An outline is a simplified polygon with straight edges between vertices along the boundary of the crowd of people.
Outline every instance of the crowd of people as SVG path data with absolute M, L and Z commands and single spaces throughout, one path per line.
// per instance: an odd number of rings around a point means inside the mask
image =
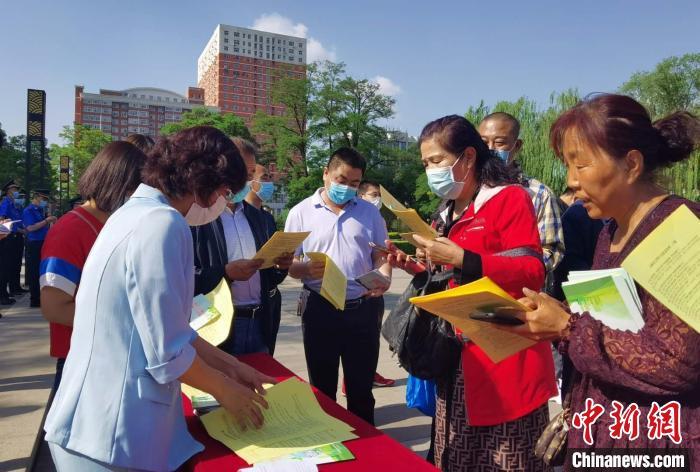
M 700 204 L 668 193 L 655 177 L 658 170 L 688 158 L 700 145 L 700 119 L 681 111 L 653 123 L 643 106 L 627 96 L 604 94 L 585 99 L 556 119 L 550 133 L 552 149 L 567 168 L 567 192 L 559 197 L 539 180 L 523 173 L 517 159 L 523 146 L 516 117 L 495 112 L 476 124 L 456 115 L 441 117 L 424 126 L 418 143 L 430 190 L 443 201 L 430 220 L 438 238 L 415 237 L 418 247 L 414 258 L 397 248 L 388 238 L 379 184 L 366 180 L 367 160 L 354 148 L 338 148 L 328 158 L 321 187 L 290 210 L 283 231 L 311 233 L 294 254 L 282 254 L 269 269 L 253 257 L 277 229 L 273 216 L 262 208 L 276 188 L 266 167 L 257 163 L 255 144 L 207 126 L 193 127 L 156 141 L 140 135 L 104 146 L 79 180 L 80 201 L 58 220 L 44 211 L 50 192 L 35 188 L 25 209 L 17 182 L 4 185 L 0 217 L 15 222 L 0 244 L 3 266 L 0 281 L 0 304 L 12 304 L 11 295 L 24 291 L 18 278 L 24 252 L 32 306 L 38 306 L 50 324 L 51 356 L 56 357 L 55 393 L 45 425 L 46 436 L 57 470 L 174 470 L 203 448 L 188 432 L 182 412 L 180 381 L 213 395 L 242 427 L 261 427 L 266 404 L 263 384 L 276 382 L 235 358 L 245 353 L 274 353 L 281 317 L 280 283 L 289 277 L 302 281 L 299 308 L 309 382 L 334 400 L 340 379 L 348 410 L 374 425 L 374 386 L 394 384 L 377 372 L 385 294 L 395 269 L 414 275 L 451 271 L 449 289 L 487 276 L 530 309 L 516 314 L 523 324 L 499 328 L 534 340 L 534 344 L 496 364 L 456 329 L 462 348 L 448 379 L 439 381 L 428 459 L 444 471 L 549 471 L 552 465 L 532 451 L 549 422 L 548 399 L 569 392 L 572 411 L 584 411 L 588 398 L 612 411 L 615 402 L 638 404 L 642 418 L 658 403 L 677 402 L 682 410 L 682 445 L 700 465 L 700 335 L 641 287 L 637 286 L 645 325 L 638 333 L 611 329 L 587 313 L 571 312 L 560 289 L 570 270 L 613 269 L 674 210 L 684 204 L 700 217 Z M 201 339 L 189 325 L 193 296 L 212 291 L 224 279 L 230 286 L 235 315 L 228 337 L 218 348 Z M 601 417 L 589 443 L 576 428 L 567 435 L 569 448 L 678 448 L 669 438 L 613 439 L 608 430 L 610 419 Z M 339 309 L 320 294 L 326 264 L 305 256 L 313 252 L 325 253 L 348 279 L 345 305 Z M 385 277 L 387 284 L 368 290 L 356 278 L 374 270 Z

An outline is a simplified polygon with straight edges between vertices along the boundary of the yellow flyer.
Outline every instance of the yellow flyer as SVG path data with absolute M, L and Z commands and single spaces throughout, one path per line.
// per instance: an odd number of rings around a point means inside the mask
M 312 252 L 304 254 L 311 260 L 317 262 L 324 261 L 325 265 L 324 275 L 322 281 L 321 290 L 320 294 L 334 306 L 337 310 L 343 310 L 345 305 L 347 286 L 347 279 L 331 258 L 325 254 L 316 252 Z
M 652 295 L 696 331 L 700 332 L 700 258 L 700 221 L 687 206 L 682 205 L 660 224 L 632 251 L 622 263 L 622 267 L 643 287 Z

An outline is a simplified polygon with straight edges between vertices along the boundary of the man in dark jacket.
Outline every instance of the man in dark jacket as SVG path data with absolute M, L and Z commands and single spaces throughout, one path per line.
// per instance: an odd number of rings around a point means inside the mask
M 264 245 L 274 232 L 261 211 L 243 200 L 251 188 L 247 186 L 231 198 L 230 207 L 216 220 L 209 224 L 192 228 L 195 268 L 195 294 L 205 294 L 213 290 L 224 277 L 230 284 L 234 307 L 234 320 L 228 338 L 219 347 L 227 352 L 234 355 L 258 352 L 273 354 L 280 322 L 280 312 L 276 309 L 277 287 L 284 279 L 293 259 L 292 253 L 275 261 L 276 265 L 272 268 L 259 270 L 262 261 L 252 259 L 256 252 Z M 255 171 L 255 148 L 253 144 L 240 138 L 232 138 L 247 165 L 250 181 Z

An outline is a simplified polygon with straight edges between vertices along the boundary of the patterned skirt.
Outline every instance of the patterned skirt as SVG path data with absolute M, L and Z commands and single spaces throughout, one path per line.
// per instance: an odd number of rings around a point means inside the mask
M 444 387 L 439 387 L 436 408 L 434 450 L 435 464 L 442 470 L 448 472 L 468 471 L 485 472 L 515 471 L 530 472 L 552 470 L 533 455 L 534 446 L 549 421 L 548 405 L 546 404 L 525 416 L 513 421 L 492 426 L 469 426 L 467 423 L 463 369 L 460 361 L 452 393 L 451 412 L 449 426 L 449 445 L 445 463 L 442 460 L 446 444 L 446 403 L 447 393 Z

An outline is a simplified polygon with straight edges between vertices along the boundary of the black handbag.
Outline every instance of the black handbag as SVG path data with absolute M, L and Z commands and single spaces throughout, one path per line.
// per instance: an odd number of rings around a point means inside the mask
M 462 341 L 455 333 L 450 323 L 445 320 L 418 308 L 409 302 L 409 298 L 444 291 L 453 275 L 453 271 L 446 271 L 433 274 L 427 270 L 414 277 L 387 317 L 382 328 L 382 334 L 389 344 L 390 350 L 397 355 L 399 364 L 413 376 L 421 379 L 439 382 L 449 379 L 457 367 L 462 347 Z

